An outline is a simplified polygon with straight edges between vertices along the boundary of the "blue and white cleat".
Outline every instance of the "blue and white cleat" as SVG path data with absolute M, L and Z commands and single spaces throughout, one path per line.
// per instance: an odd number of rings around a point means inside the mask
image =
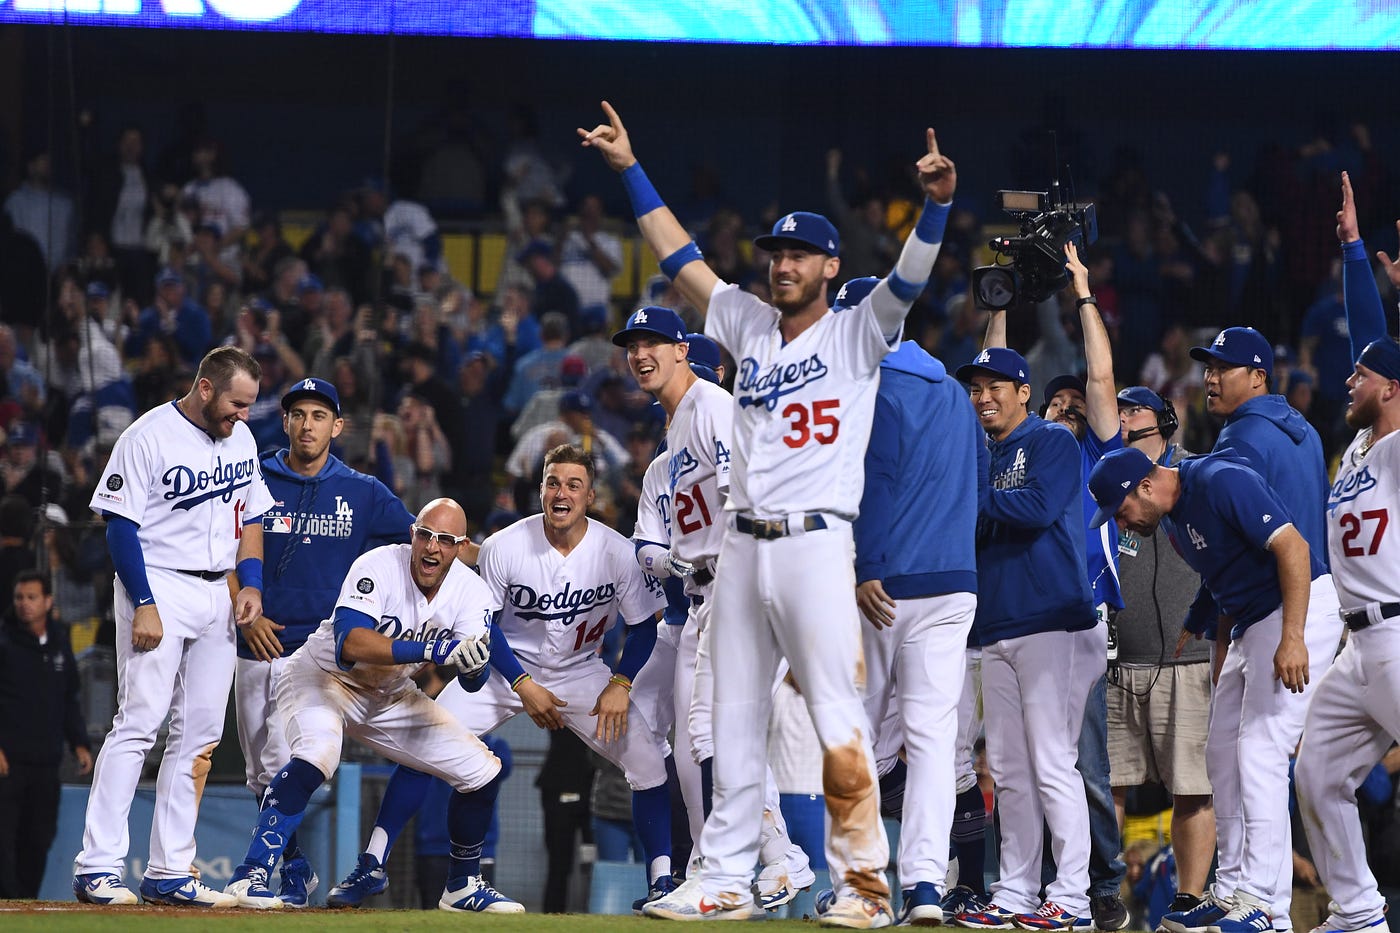
M 1273 929 L 1273 921 L 1270 915 L 1258 906 L 1240 900 L 1230 912 L 1208 927 L 1209 933 L 1271 933 Z
M 944 913 L 941 905 L 942 899 L 936 885 L 930 882 L 918 882 L 911 888 L 902 891 L 902 902 L 897 921 L 898 925 L 923 926 L 936 927 L 943 925 Z
M 644 906 L 649 902 L 660 899 L 675 890 L 677 885 L 672 876 L 668 874 L 654 880 L 649 887 L 647 895 L 634 901 L 632 905 L 633 913 L 638 916 L 642 916 Z
M 297 857 L 288 862 L 284 860 L 281 869 L 281 882 L 276 896 L 288 907 L 301 908 L 308 906 L 310 895 L 319 887 L 319 879 L 305 857 Z
M 388 883 L 387 873 L 376 857 L 366 853 L 360 853 L 356 867 L 347 877 L 328 892 L 326 906 L 332 908 L 358 908 L 366 898 L 382 893 L 387 889 Z
M 1172 911 L 1164 915 L 1159 923 L 1158 930 L 1162 933 L 1206 933 L 1211 926 L 1225 917 L 1235 906 L 1233 899 L 1224 899 L 1217 897 L 1213 889 L 1208 889 L 1196 906 L 1186 911 Z
M 194 877 L 168 879 L 144 878 L 139 888 L 141 898 L 145 903 L 157 905 L 224 909 L 238 906 L 239 900 L 236 896 L 213 890 Z
M 138 896 L 128 888 L 116 874 L 105 872 L 74 875 L 73 888 L 76 899 L 82 903 L 106 906 L 129 906 L 139 904 Z
M 237 867 L 223 893 L 236 898 L 238 907 L 258 910 L 281 909 L 287 905 L 269 888 L 269 872 L 263 865 L 243 863 Z
M 468 878 L 465 886 L 455 890 L 445 889 L 438 905 L 441 910 L 457 912 L 505 913 L 524 913 L 525 909 L 523 905 L 506 897 L 496 890 L 479 875 Z

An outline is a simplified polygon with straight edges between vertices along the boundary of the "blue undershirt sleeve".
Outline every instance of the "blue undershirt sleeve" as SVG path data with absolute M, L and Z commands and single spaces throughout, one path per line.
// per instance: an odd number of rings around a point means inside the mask
M 616 669 L 617 673 L 625 677 L 630 681 L 634 680 L 650 656 L 657 640 L 657 619 L 652 616 L 636 624 L 627 626 L 625 643 Z
M 153 595 L 148 581 L 144 557 L 138 534 L 138 524 L 128 518 L 107 512 L 106 539 L 113 564 L 118 578 L 136 606 L 153 604 Z
M 342 652 L 344 641 L 351 630 L 358 628 L 375 629 L 375 621 L 368 615 L 362 612 L 342 606 L 337 606 L 332 617 L 335 645 L 335 657 L 337 665 L 342 671 L 349 671 L 353 666 L 353 662 L 345 663 L 342 658 Z
M 525 672 L 501 628 L 494 619 L 490 629 L 490 653 L 491 657 L 490 666 L 496 669 L 513 689 Z

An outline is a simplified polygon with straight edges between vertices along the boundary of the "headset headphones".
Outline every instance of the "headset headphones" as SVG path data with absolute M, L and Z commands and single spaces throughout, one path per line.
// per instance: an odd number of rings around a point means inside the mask
M 1155 412 L 1156 422 L 1154 427 L 1138 429 L 1128 432 L 1124 442 L 1130 444 L 1138 440 L 1156 433 L 1160 434 L 1164 441 L 1169 441 L 1179 427 L 1180 422 L 1174 406 L 1171 400 L 1149 389 L 1162 405 L 1162 409 Z

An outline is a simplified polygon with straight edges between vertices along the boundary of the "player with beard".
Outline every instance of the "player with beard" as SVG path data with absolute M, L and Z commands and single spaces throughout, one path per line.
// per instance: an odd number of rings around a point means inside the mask
M 1123 447 L 1110 342 L 1095 299 L 1090 290 L 1088 273 L 1073 242 L 1065 245 L 1066 264 L 1084 336 L 1087 379 L 1068 373 L 1051 378 L 1044 391 L 1044 419 L 1069 427 L 1080 444 L 1082 474 L 1086 480 L 1094 465 L 1106 454 Z M 1090 906 L 1096 929 L 1106 931 L 1122 930 L 1130 920 L 1119 893 L 1126 867 L 1120 858 L 1121 838 L 1111 789 L 1107 739 L 1106 672 L 1094 685 L 1086 703 L 1076 765 L 1084 779 L 1091 829 Z M 1118 577 L 1116 529 L 1111 526 L 1089 528 L 1096 507 L 1086 484 L 1082 493 L 1086 540 L 1087 575 L 1098 619 L 1108 625 L 1110 653 L 1117 647 L 1111 617 L 1124 607 Z M 1005 310 L 991 313 L 986 346 L 1006 347 Z

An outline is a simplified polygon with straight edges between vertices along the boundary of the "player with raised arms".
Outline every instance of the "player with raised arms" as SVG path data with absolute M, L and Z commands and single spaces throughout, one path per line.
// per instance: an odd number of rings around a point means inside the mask
M 730 491 L 717 573 L 726 582 L 716 589 L 712 621 L 715 670 L 724 670 L 724 689 L 714 696 L 714 732 L 718 737 L 714 766 L 714 807 L 701 837 L 705 866 L 673 893 L 645 906 L 647 915 L 688 920 L 748 917 L 757 910 L 750 888 L 759 842 L 767 726 L 773 680 L 781 657 L 786 656 L 808 704 L 824 754 L 823 783 L 831 821 L 827 859 L 839 896 L 820 920 L 829 925 L 863 928 L 889 926 L 888 843 L 880 821 L 870 727 L 856 683 L 862 663 L 850 524 L 858 512 L 880 360 L 898 343 L 905 316 L 931 274 L 956 184 L 955 166 L 940 152 L 932 128 L 926 132 L 927 151 L 916 164 L 925 198 L 923 212 L 894 269 L 857 307 L 833 315 L 828 306 L 828 284 L 839 274 L 839 234 L 827 219 L 814 213 L 788 213 L 754 244 L 770 253 L 771 304 L 719 279 L 645 176 L 617 111 L 604 101 L 607 122 L 579 133 L 583 146 L 598 149 L 610 167 L 620 173 L 642 233 L 683 298 L 706 315 L 705 332 L 737 360 Z

